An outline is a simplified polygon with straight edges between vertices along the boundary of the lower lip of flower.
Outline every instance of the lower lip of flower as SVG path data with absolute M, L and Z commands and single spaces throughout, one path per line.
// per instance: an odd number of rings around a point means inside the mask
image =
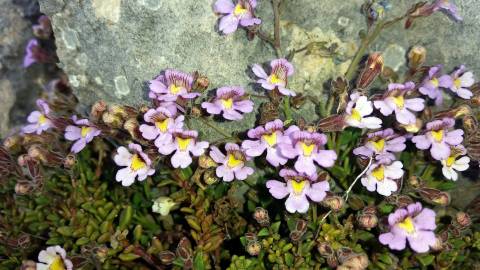
M 54 270 L 64 270 L 66 269 L 63 262 L 62 258 L 60 256 L 56 255 L 52 262 L 49 266 L 49 269 Z
M 300 181 L 291 180 L 291 184 L 293 191 L 295 195 L 301 195 L 305 187 L 307 181 L 304 180 Z
M 385 146 L 385 140 L 383 139 L 381 139 L 377 141 L 372 141 L 370 142 L 373 146 L 376 151 L 379 152 L 383 151 Z
M 169 122 L 169 118 L 167 118 L 165 119 L 160 121 L 156 121 L 155 124 L 156 127 L 162 132 L 166 132 L 168 127 Z
M 436 142 L 441 142 L 443 140 L 444 132 L 443 130 L 437 130 L 439 131 L 432 130 L 431 133 L 431 135 Z
M 271 134 L 266 134 L 262 136 L 263 140 L 271 147 L 274 146 L 277 142 L 277 136 L 276 132 L 272 132 Z
M 177 143 L 180 150 L 183 151 L 187 150 L 188 147 L 190 143 L 191 139 L 192 138 L 182 138 L 178 137 L 177 139 Z
M 354 108 L 351 110 L 350 119 L 354 120 L 358 122 L 360 122 L 362 118 L 360 112 L 356 109 Z
M 399 227 L 404 230 L 409 234 L 411 234 L 415 232 L 415 227 L 413 223 L 413 221 L 411 217 L 406 217 L 402 222 L 398 223 L 398 227 Z
M 137 171 L 145 167 L 146 167 L 146 165 L 144 161 L 136 154 L 132 157 L 131 165 L 130 166 L 133 171 Z
M 91 129 L 90 127 L 83 126 L 81 129 L 81 136 L 84 138 L 87 136 Z
M 243 164 L 243 160 L 239 159 L 237 159 L 233 153 L 229 154 L 228 155 L 227 166 L 231 168 L 237 167 L 238 166 L 242 164 Z
M 403 108 L 405 104 L 405 101 L 403 96 L 399 96 L 397 97 L 393 97 L 393 101 L 396 106 L 400 109 L 404 109 Z
M 305 142 L 301 142 L 301 146 L 303 151 L 303 155 L 306 156 L 310 156 L 312 153 L 314 149 L 315 145 L 313 144 L 306 144 Z
M 231 109 L 233 106 L 233 99 L 231 98 L 227 98 L 229 99 L 221 99 L 221 102 L 224 108 L 227 109 Z
M 385 170 L 383 165 L 380 166 L 373 170 L 371 174 L 375 177 L 377 181 L 383 181 L 385 176 Z

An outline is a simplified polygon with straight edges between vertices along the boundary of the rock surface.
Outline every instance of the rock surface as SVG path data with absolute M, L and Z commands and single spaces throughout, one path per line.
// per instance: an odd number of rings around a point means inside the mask
M 247 41 L 244 31 L 237 31 L 234 35 L 224 36 L 219 34 L 216 29 L 218 18 L 212 11 L 213 0 L 182 1 L 178 0 L 91 0 L 77 1 L 55 0 L 40 0 L 41 10 L 52 18 L 61 66 L 65 71 L 82 104 L 88 105 L 99 99 L 136 105 L 147 102 L 147 82 L 165 68 L 174 68 L 189 72 L 197 70 L 211 78 L 211 89 L 226 85 L 243 85 L 250 92 L 256 91 L 249 70 L 250 64 L 265 62 L 275 57 L 274 51 L 259 40 Z M 321 97 L 326 81 L 345 71 L 358 43 L 358 32 L 366 26 L 359 9 L 364 0 L 336 1 L 298 0 L 294 1 L 284 1 L 281 8 L 283 32 L 282 36 L 283 54 L 293 49 L 299 49 L 313 41 L 323 44 L 323 49 L 309 54 L 302 52 L 293 57 L 296 73 L 289 86 L 296 91 Z M 401 24 L 381 36 L 370 50 L 387 51 L 390 56 L 387 62 L 393 69 L 401 65 L 409 46 L 420 44 L 429 48 L 429 63 L 444 63 L 449 69 L 463 62 L 476 71 L 480 71 L 480 63 L 473 57 L 479 48 L 475 33 L 480 27 L 480 22 L 474 12 L 480 5 L 477 0 L 457 0 L 458 5 L 465 19 L 464 23 L 456 24 L 440 13 L 429 18 L 417 21 L 414 28 L 403 32 Z M 264 21 L 263 29 L 272 33 L 272 10 L 270 1 L 258 1 L 257 13 Z M 241 123 L 220 124 L 223 128 L 237 130 L 253 126 L 254 116 L 250 115 Z M 397 15 L 404 11 L 413 1 L 391 1 L 394 6 L 390 12 Z M 333 49 L 331 55 L 325 52 L 327 48 Z M 315 114 L 308 114 L 313 120 Z

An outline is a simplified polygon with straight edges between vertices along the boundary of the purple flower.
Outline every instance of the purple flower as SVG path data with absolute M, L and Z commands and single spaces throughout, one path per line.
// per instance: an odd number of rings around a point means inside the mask
M 399 179 L 404 176 L 403 165 L 400 161 L 394 161 L 393 163 L 389 162 L 382 162 L 374 164 L 370 167 L 365 176 L 361 179 L 362 185 L 366 187 L 370 191 L 376 191 L 380 194 L 384 196 L 390 196 L 393 192 L 397 191 L 398 187 L 395 180 Z
M 94 137 L 100 135 L 101 131 L 95 127 L 86 119 L 77 119 L 76 114 L 72 118 L 76 125 L 67 125 L 65 132 L 65 139 L 72 141 L 77 141 L 72 145 L 71 150 L 72 152 L 77 153 L 81 151 L 86 145 L 88 143 L 92 141 Z
M 327 142 L 327 137 L 323 134 L 297 130 L 290 135 L 292 143 L 284 143 L 280 144 L 280 153 L 285 157 L 291 159 L 298 158 L 295 164 L 295 169 L 299 172 L 309 174 L 316 174 L 316 169 L 314 162 L 323 167 L 332 167 L 337 157 L 336 153 L 332 150 L 324 150 L 323 147 Z
M 40 46 L 39 42 L 35 39 L 30 39 L 27 45 L 23 62 L 23 67 L 26 68 L 35 63 L 44 63 L 51 62 L 52 58 L 48 52 Z
M 448 88 L 453 92 L 457 94 L 460 97 L 464 99 L 471 99 L 473 95 L 473 94 L 468 88 L 472 86 L 475 82 L 473 73 L 469 71 L 470 72 L 465 72 L 466 69 L 464 65 L 461 65 L 460 67 L 451 74 L 451 80 L 452 82 Z
M 462 21 L 463 19 L 459 14 L 456 6 L 448 0 L 435 0 L 437 1 L 433 3 L 433 11 L 442 11 L 444 12 L 451 17 L 456 21 Z
M 51 24 L 51 22 L 48 16 L 44 15 L 41 15 L 38 20 L 38 24 L 32 26 L 33 32 L 36 37 L 43 39 L 47 39 L 51 36 L 53 32 Z
M 117 149 L 117 153 L 114 157 L 115 163 L 119 166 L 125 166 L 125 168 L 120 169 L 116 174 L 116 181 L 121 182 L 123 186 L 131 186 L 137 177 L 139 181 L 143 181 L 149 176 L 154 174 L 155 170 L 151 166 L 152 164 L 150 158 L 142 151 L 142 147 L 137 144 L 131 143 L 128 145 L 128 149 L 122 146 Z
M 424 80 L 422 84 L 419 89 L 419 92 L 426 95 L 430 98 L 435 100 L 435 105 L 441 105 L 443 102 L 442 90 L 441 92 L 440 87 L 445 88 L 449 88 L 452 83 L 452 80 L 449 75 L 440 76 L 441 68 L 442 70 L 442 65 L 438 65 L 430 68 L 427 76 Z
M 293 75 L 294 71 L 293 65 L 285 59 L 275 59 L 270 62 L 271 71 L 269 76 L 266 72 L 259 64 L 253 64 L 252 70 L 256 76 L 260 78 L 256 83 L 260 83 L 263 88 L 267 90 L 274 90 L 276 87 L 282 95 L 291 96 L 296 96 L 295 92 L 292 91 L 286 88 L 288 81 L 289 76 Z
M 257 0 L 238 0 L 236 5 L 230 0 L 218 0 L 214 5 L 214 12 L 225 15 L 220 19 L 219 30 L 225 34 L 229 34 L 235 32 L 239 25 L 246 27 L 260 24 L 261 20 L 254 15 L 254 10 L 257 4 Z
M 245 162 L 249 159 L 237 144 L 228 143 L 225 145 L 226 155 L 225 155 L 215 146 L 211 146 L 210 156 L 214 161 L 222 165 L 216 168 L 216 176 L 223 178 L 223 181 L 229 182 L 235 179 L 241 180 L 245 180 L 249 175 L 253 174 L 254 170 L 250 167 L 245 166 Z
M 36 103 L 39 110 L 31 112 L 26 120 L 30 123 L 22 128 L 22 132 L 27 133 L 34 133 L 38 134 L 38 135 L 54 126 L 52 122 L 48 117 L 49 112 L 50 114 L 50 109 L 47 103 L 42 99 L 37 99 Z
M 192 99 L 200 96 L 200 93 L 192 92 L 191 93 L 194 79 L 192 75 L 182 72 L 170 69 L 167 69 L 155 79 L 150 81 L 150 88 L 149 97 L 153 99 L 157 99 L 159 101 L 170 101 L 174 102 L 179 98 L 188 99 Z
M 345 120 L 348 125 L 353 127 L 362 128 L 374 129 L 381 128 L 382 120 L 376 117 L 365 117 L 373 113 L 373 109 L 372 102 L 368 100 L 366 96 L 361 95 L 357 92 L 350 94 L 350 100 L 347 105 L 346 112 Z
M 206 109 L 208 113 L 213 114 L 222 114 L 225 119 L 232 120 L 239 120 L 243 119 L 242 113 L 248 113 L 253 111 L 254 103 L 250 100 L 246 99 L 245 95 L 245 91 L 240 87 L 222 87 L 216 90 L 216 96 L 212 102 L 203 102 L 201 106 Z
M 156 145 L 159 140 L 158 144 L 162 144 L 162 142 L 170 141 L 172 138 L 172 132 L 177 131 L 183 128 L 184 115 L 181 115 L 175 118 L 176 112 L 164 107 L 159 107 L 156 109 L 150 109 L 144 114 L 144 118 L 145 122 L 154 124 L 150 125 L 144 124 L 140 125 L 139 129 L 145 139 L 150 140 L 155 140 Z
M 387 116 L 395 112 L 396 120 L 400 123 L 405 125 L 412 124 L 416 122 L 416 116 L 412 111 L 418 112 L 424 110 L 424 100 L 420 98 L 405 99 L 405 95 L 416 87 L 413 82 L 408 82 L 404 84 L 399 84 L 395 83 L 389 84 L 387 92 L 383 96 L 382 100 L 378 100 L 374 101 L 375 108 L 379 109 L 383 115 Z
M 314 182 L 318 179 L 316 173 L 308 175 L 303 173 L 299 173 L 293 170 L 287 169 L 282 169 L 280 172 L 280 176 L 286 181 L 284 182 L 273 180 L 266 181 L 266 185 L 273 197 L 277 199 L 284 199 L 288 194 L 288 198 L 285 203 L 286 208 L 288 212 L 293 213 L 297 212 L 302 213 L 307 213 L 309 206 L 309 202 L 307 198 L 315 202 L 321 202 L 326 196 L 326 192 L 330 189 L 328 181 Z
M 456 145 L 458 146 L 451 147 L 451 152 L 450 156 L 446 159 L 441 160 L 442 168 L 442 172 L 444 176 L 448 179 L 455 181 L 458 179 L 458 175 L 457 171 L 466 171 L 469 167 L 470 158 L 467 156 L 465 156 L 467 152 L 464 146 L 460 145 Z
M 364 145 L 357 148 L 353 150 L 353 154 L 365 157 L 375 157 L 376 160 L 383 161 L 391 161 L 395 160 L 395 155 L 391 152 L 402 152 L 406 147 L 405 143 L 406 139 L 405 137 L 394 133 L 393 129 L 389 128 L 387 129 L 367 134 L 367 139 Z
M 414 136 L 411 141 L 415 144 L 418 149 L 425 150 L 431 148 L 430 150 L 431 154 L 434 159 L 439 160 L 447 159 L 451 154 L 450 147 L 455 146 L 462 143 L 464 131 L 460 129 L 450 131 L 454 126 L 455 120 L 451 118 L 445 118 L 441 120 L 437 120 L 427 123 L 426 130 L 425 134 Z
M 283 122 L 277 118 L 276 120 L 266 123 L 265 127 L 261 126 L 249 130 L 247 134 L 249 138 L 258 140 L 244 140 L 242 144 L 242 148 L 245 149 L 245 153 L 250 157 L 256 157 L 262 155 L 267 150 L 266 160 L 272 165 L 276 167 L 280 165 L 284 165 L 289 160 L 281 154 L 279 148 L 279 144 L 291 144 L 290 134 L 300 129 L 296 126 L 291 126 L 284 132 Z
M 436 229 L 435 219 L 436 215 L 433 210 L 426 208 L 422 209 L 422 205 L 419 202 L 409 205 L 405 208 L 398 209 L 393 213 L 389 215 L 388 220 L 390 232 L 379 235 L 379 240 L 382 244 L 387 245 L 393 250 L 405 250 L 407 238 L 411 249 L 419 253 L 427 252 L 436 242 L 436 238 L 433 231 Z
M 174 168 L 185 168 L 189 166 L 192 162 L 191 154 L 195 156 L 199 156 L 203 154 L 206 148 L 208 148 L 209 144 L 208 142 L 197 142 L 198 132 L 194 131 L 187 130 L 185 131 L 177 131 L 172 134 L 172 138 L 167 141 L 162 141 L 156 140 L 155 144 L 158 148 L 159 153 L 164 155 L 168 155 L 175 151 L 175 152 L 171 158 L 171 163 Z

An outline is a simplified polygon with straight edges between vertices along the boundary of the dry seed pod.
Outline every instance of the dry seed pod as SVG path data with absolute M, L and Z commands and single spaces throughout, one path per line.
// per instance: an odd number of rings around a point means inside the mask
M 376 53 L 373 53 L 368 57 L 367 62 L 359 77 L 357 81 L 357 88 L 361 89 L 365 89 L 366 88 L 382 73 L 384 65 L 384 61 L 382 55 L 378 52 L 374 52 Z
M 410 50 L 408 54 L 408 63 L 409 67 L 415 69 L 419 67 L 424 64 L 426 60 L 427 52 L 426 48 L 422 46 L 415 46 L 410 49 Z
M 159 253 L 158 256 L 159 257 L 161 262 L 166 265 L 171 265 L 175 259 L 176 257 L 174 253 L 170 251 L 166 250 Z

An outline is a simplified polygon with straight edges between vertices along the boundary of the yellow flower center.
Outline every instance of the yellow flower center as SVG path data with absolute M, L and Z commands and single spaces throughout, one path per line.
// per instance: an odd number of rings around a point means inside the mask
M 403 108 L 405 104 L 404 98 L 403 96 L 399 96 L 397 97 L 393 97 L 393 101 L 398 108 L 403 109 Z
M 239 159 L 236 158 L 234 154 L 230 154 L 228 155 L 228 159 L 227 163 L 228 167 L 233 168 L 238 166 L 242 164 L 243 164 L 243 160 Z
M 303 155 L 306 156 L 310 156 L 312 153 L 314 149 L 315 145 L 313 144 L 307 144 L 303 142 L 302 141 L 301 146 L 303 151 Z
M 270 134 L 266 134 L 262 136 L 262 137 L 266 143 L 270 146 L 274 146 L 277 142 L 277 136 L 276 132 L 274 132 Z
M 227 98 L 229 99 L 221 99 L 221 102 L 224 108 L 227 109 L 231 109 L 233 105 L 233 99 L 231 98 Z
M 433 131 L 435 130 L 431 131 L 431 134 L 435 141 L 440 142 L 442 141 L 444 135 L 444 131 L 443 130 Z
M 63 261 L 61 257 L 57 255 L 50 265 L 49 266 L 49 270 L 64 270 L 66 269 L 64 265 Z
M 436 78 L 431 79 L 430 81 L 434 86 L 435 87 L 437 88 L 439 85 L 439 80 Z
M 190 144 L 191 138 L 184 138 L 186 139 L 178 137 L 177 140 L 178 145 L 180 150 L 183 151 L 184 151 L 188 148 L 189 144 Z
M 133 171 L 137 171 L 145 167 L 146 167 L 146 165 L 144 161 L 136 154 L 132 157 L 131 165 L 130 166 Z
M 462 83 L 460 79 L 461 78 L 458 78 L 454 80 L 454 86 L 457 88 L 461 88 L 461 83 Z
M 38 119 L 38 123 L 40 124 L 44 124 L 47 120 L 46 116 L 43 114 L 41 114 Z
M 377 152 L 379 152 L 383 151 L 383 150 L 385 146 L 385 140 L 383 139 L 381 139 L 377 141 L 371 141 L 371 143 Z
M 373 170 L 371 174 L 375 177 L 377 181 L 383 181 L 385 176 L 385 170 L 383 165 L 380 166 Z
M 90 131 L 91 129 L 90 127 L 82 126 L 81 131 L 81 135 L 82 137 L 86 137 Z
M 169 118 L 166 118 L 166 119 L 158 121 L 155 122 L 155 126 L 162 132 L 166 132 L 168 127 L 169 122 Z
M 180 86 L 178 86 L 174 84 L 171 84 L 170 87 L 170 93 L 172 94 L 176 94 L 183 88 Z
M 360 113 L 357 109 L 353 108 L 351 111 L 351 113 L 350 118 L 356 121 L 360 122 L 362 118 L 361 114 Z
M 456 160 L 456 157 L 455 156 L 451 156 L 447 158 L 446 163 L 447 166 L 450 167 L 453 165 Z
M 292 180 L 291 183 L 293 191 L 296 195 L 300 195 L 302 192 L 305 186 L 307 181 L 303 180 L 303 181 L 298 182 L 294 180 Z
M 274 84 L 283 83 L 285 82 L 275 74 L 271 74 L 269 78 L 270 83 Z
M 233 13 L 235 16 L 239 16 L 245 14 L 248 10 L 244 8 L 241 4 L 237 4 L 234 9 Z
M 411 234 L 415 232 L 415 229 L 412 218 L 411 217 L 407 217 L 405 220 L 399 223 L 398 222 L 398 227 L 399 227 L 404 230 L 409 234 Z

